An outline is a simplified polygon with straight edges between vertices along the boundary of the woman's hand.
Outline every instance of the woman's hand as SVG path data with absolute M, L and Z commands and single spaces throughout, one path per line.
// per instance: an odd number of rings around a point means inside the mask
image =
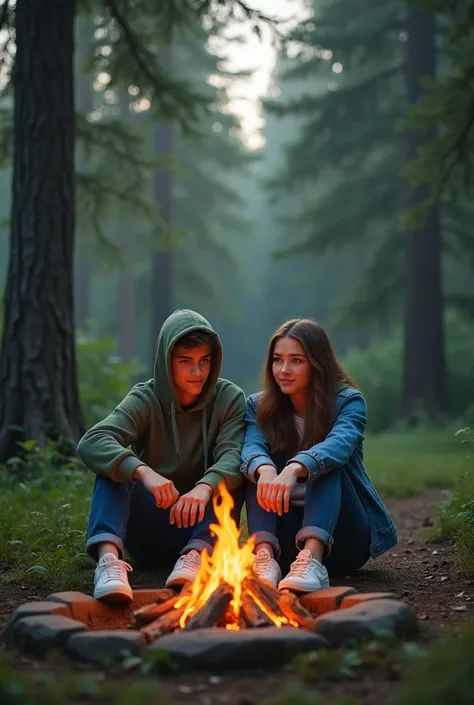
M 180 528 L 193 526 L 198 522 L 202 521 L 204 517 L 205 508 L 212 495 L 213 491 L 209 485 L 202 483 L 193 488 L 191 491 L 181 496 L 177 503 L 171 507 L 170 514 L 170 524 L 175 524 Z
M 257 500 L 260 506 L 266 511 L 271 511 L 271 507 L 269 502 L 270 490 L 272 482 L 277 476 L 277 472 L 274 466 L 270 465 L 260 465 L 257 470 L 257 475 L 258 479 L 257 486 Z
M 278 476 L 272 481 L 270 486 L 269 503 L 271 510 L 281 516 L 289 511 L 291 492 L 296 484 L 299 477 L 306 477 L 308 473 L 307 468 L 302 464 L 294 462 L 286 466 Z

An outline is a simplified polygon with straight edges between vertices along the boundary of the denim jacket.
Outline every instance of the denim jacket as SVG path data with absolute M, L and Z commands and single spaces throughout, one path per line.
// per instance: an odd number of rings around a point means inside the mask
M 372 558 L 377 558 L 398 543 L 397 530 L 388 512 L 366 473 L 363 462 L 363 450 L 364 430 L 366 422 L 366 403 L 361 393 L 357 390 L 347 387 L 339 390 L 336 395 L 335 420 L 332 429 L 323 441 L 308 449 L 300 451 L 292 458 L 285 457 L 283 453 L 270 453 L 268 442 L 257 426 L 256 415 L 258 400 L 263 393 L 253 394 L 248 398 L 246 414 L 246 430 L 242 456 L 241 472 L 252 482 L 256 482 L 255 473 L 258 467 L 263 464 L 273 465 L 279 473 L 290 462 L 302 463 L 308 470 L 307 482 L 312 481 L 336 468 L 342 468 L 348 475 L 367 514 L 370 524 L 370 551 Z

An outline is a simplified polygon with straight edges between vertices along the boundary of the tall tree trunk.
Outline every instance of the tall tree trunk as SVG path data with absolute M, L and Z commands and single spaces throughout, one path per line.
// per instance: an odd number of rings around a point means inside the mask
M 72 451 L 85 427 L 77 389 L 72 286 L 75 212 L 73 56 L 75 0 L 16 0 L 16 53 L 14 73 L 13 189 L 10 255 L 5 296 L 5 322 L 0 361 L 0 462 L 18 452 L 16 440 L 35 439 L 42 448 L 49 439 L 63 438 L 65 449 Z
M 172 311 L 172 250 L 170 248 L 164 251 L 155 251 L 152 259 L 151 274 L 151 332 L 152 358 L 154 358 L 156 338 L 163 322 Z M 172 216 L 172 177 L 170 173 L 161 169 L 156 169 L 154 180 L 155 199 L 161 215 L 166 224 L 170 224 Z M 156 125 L 153 131 L 153 151 L 156 156 L 168 156 L 172 154 L 173 148 L 173 128 L 171 124 Z M 162 51 L 162 62 L 166 69 L 171 69 L 171 48 Z M 162 235 L 162 231 L 159 227 L 155 234 L 157 241 Z
M 135 294 L 133 265 L 134 261 L 134 250 L 130 224 L 126 219 L 121 218 L 118 227 L 118 241 L 122 250 L 123 260 L 123 265 L 118 273 L 117 288 L 116 326 L 119 356 L 127 362 L 133 357 L 135 350 L 134 313 Z M 123 122 L 130 122 L 130 102 L 128 94 L 122 93 L 120 97 L 120 112 Z
M 84 237 L 79 230 L 76 245 L 74 275 L 74 292 L 75 316 L 77 327 L 85 330 L 88 321 L 91 317 L 91 283 L 92 275 L 90 262 L 85 253 Z M 76 54 L 76 100 L 77 110 L 84 115 L 91 112 L 93 108 L 93 95 L 92 76 L 82 74 L 82 64 L 92 41 L 94 30 L 94 25 L 91 19 L 77 18 L 76 27 L 77 27 L 76 40 L 77 49 Z M 76 169 L 80 172 L 86 168 L 85 156 L 81 147 L 76 146 Z
M 444 338 L 441 263 L 441 241 L 439 208 L 434 208 L 423 227 L 406 233 L 406 260 L 404 314 L 404 347 L 403 368 L 402 417 L 410 423 L 416 423 L 416 411 L 421 408 L 433 416 L 447 411 L 448 401 Z M 408 14 L 407 71 L 406 78 L 409 103 L 415 103 L 423 92 L 419 80 L 424 76 L 434 76 L 436 55 L 435 42 L 435 20 L 433 15 L 411 10 Z M 434 138 L 435 134 L 422 135 L 412 129 L 407 136 L 407 160 L 414 159 L 423 143 Z M 424 188 L 420 188 L 410 197 L 409 207 L 421 202 L 429 195 Z

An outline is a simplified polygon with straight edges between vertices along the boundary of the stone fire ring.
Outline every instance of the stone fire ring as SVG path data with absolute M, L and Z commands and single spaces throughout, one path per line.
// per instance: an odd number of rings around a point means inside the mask
M 357 643 L 363 640 L 376 638 L 382 633 L 408 640 L 416 639 L 420 631 L 414 611 L 406 603 L 399 601 L 391 593 L 359 593 L 351 587 L 332 587 L 300 597 L 303 606 L 315 617 L 314 631 L 287 627 L 269 627 L 236 631 L 215 627 L 191 631 L 178 631 L 161 637 L 148 646 L 139 630 L 127 628 L 134 610 L 156 601 L 157 589 L 140 589 L 133 591 L 134 601 L 128 606 L 109 606 L 81 592 L 63 592 L 52 594 L 45 601 L 24 603 L 13 612 L 2 637 L 8 648 L 18 649 L 42 658 L 52 651 L 64 653 L 71 658 L 97 664 L 121 661 L 126 657 L 144 657 L 149 652 L 159 652 L 166 662 L 182 669 L 199 669 L 220 670 L 281 665 L 299 653 Z

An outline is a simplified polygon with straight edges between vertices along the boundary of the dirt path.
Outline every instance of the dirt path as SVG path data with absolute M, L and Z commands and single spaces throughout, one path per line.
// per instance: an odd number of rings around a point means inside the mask
M 333 585 L 351 585 L 361 591 L 390 591 L 412 606 L 421 621 L 424 638 L 430 639 L 441 631 L 474 616 L 474 580 L 463 577 L 456 566 L 451 546 L 445 543 L 435 543 L 423 534 L 423 529 L 433 523 L 434 506 L 441 496 L 439 490 L 429 490 L 416 497 L 387 502 L 399 532 L 400 543 L 392 552 L 369 564 L 356 575 L 332 581 Z M 253 673 L 215 677 L 207 675 L 180 676 L 179 681 L 169 680 L 163 687 L 166 694 L 175 705 L 190 705 L 196 703 L 211 705 L 234 703 L 238 705 L 256 705 L 281 691 L 292 678 L 289 673 Z M 393 676 L 381 673 L 364 677 L 360 680 L 319 684 L 317 689 L 326 696 L 328 703 L 343 697 L 351 697 L 363 705 L 377 705 L 381 702 L 389 702 L 393 692 Z M 40 599 L 45 594 L 30 587 L 0 584 L 0 630 L 16 606 L 31 599 Z M 137 572 L 131 575 L 133 586 L 155 586 L 163 581 L 163 575 Z

